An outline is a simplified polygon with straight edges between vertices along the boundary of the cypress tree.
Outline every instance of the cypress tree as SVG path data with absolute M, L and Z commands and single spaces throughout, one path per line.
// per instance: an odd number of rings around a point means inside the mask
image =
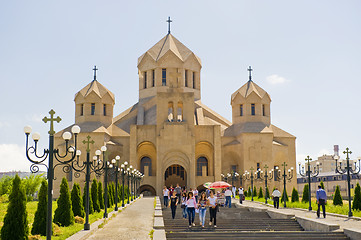
M 98 183 L 98 196 L 100 207 L 100 209 L 104 209 L 105 208 L 104 204 L 103 191 L 102 183 L 100 180 Z
M 287 195 L 287 191 L 285 188 L 282 193 L 281 200 L 281 202 L 283 202 L 285 198 L 285 195 L 283 194 L 286 194 L 286 202 L 290 201 L 289 200 L 288 193 Z
M 325 189 L 323 181 L 321 181 L 320 184 L 321 188 L 324 189 Z
M 244 196 L 247 197 L 248 195 L 248 194 L 247 190 L 244 190 Z
M 297 190 L 293 187 L 291 199 L 291 202 L 299 202 L 299 195 Z
M 47 187 L 48 189 L 47 181 L 43 178 L 38 196 L 39 201 L 37 206 L 37 210 L 36 210 L 31 232 L 32 235 L 41 235 L 45 236 L 46 234 L 46 230 L 47 210 Z
M 89 195 L 89 214 L 95 213 L 94 212 L 94 210 L 92 200 L 90 192 Z M 84 186 L 83 197 L 83 201 L 84 211 L 86 211 L 86 185 Z
M 60 195 L 58 200 L 57 201 L 57 208 L 55 211 L 53 222 L 59 225 L 60 226 L 68 226 L 74 223 L 74 215 L 72 209 L 71 196 L 70 198 L 69 188 L 67 180 L 63 177 L 60 187 Z
M 78 183 L 74 183 L 71 193 L 72 208 L 74 215 L 75 216 L 84 217 L 85 214 L 84 209 L 83 203 L 80 191 L 80 187 Z
M 352 205 L 352 209 L 355 210 L 361 210 L 361 188 L 358 182 L 355 189 L 355 191 Z
M 262 187 L 260 187 L 258 196 L 259 198 L 263 198 L 264 196 L 263 195 L 263 191 Z
M 253 196 L 256 197 L 257 195 L 257 191 L 256 186 L 254 186 L 253 191 Z
M 251 191 L 251 187 L 249 185 L 248 192 L 248 197 L 251 197 L 252 192 Z
M 96 179 L 93 179 L 93 181 L 91 185 L 91 196 L 93 204 L 94 211 L 99 212 L 100 212 L 100 209 L 98 195 L 98 184 Z
M 310 185 L 306 184 L 304 186 L 302 198 L 302 202 L 309 202 L 309 186 Z
M 113 204 L 115 204 L 115 196 L 116 198 L 115 193 L 115 186 L 114 182 L 112 182 L 111 187 L 112 194 L 113 198 Z
M 21 180 L 17 174 L 14 179 L 12 184 L 12 188 L 11 192 L 9 196 L 9 202 L 6 214 L 4 218 L 4 224 L 1 230 L 1 238 L 5 240 L 27 240 L 28 238 L 29 230 L 27 218 L 26 201 L 27 200 L 24 188 L 21 185 Z
M 270 195 L 268 187 L 266 187 L 265 198 L 269 199 L 270 197 Z
M 111 184 L 109 184 L 108 187 L 108 199 L 109 207 L 113 206 L 114 203 L 113 202 L 114 198 L 113 197 L 111 188 Z
M 342 197 L 340 193 L 340 189 L 338 185 L 337 184 L 333 200 L 333 205 L 336 205 L 334 206 L 338 205 L 342 206 L 343 204 Z

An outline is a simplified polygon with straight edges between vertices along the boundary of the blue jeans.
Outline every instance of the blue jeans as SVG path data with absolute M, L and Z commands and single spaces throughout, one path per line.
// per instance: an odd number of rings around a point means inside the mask
M 195 208 L 193 207 L 189 207 L 191 208 L 187 208 L 188 217 L 189 223 L 189 225 L 193 225 L 191 224 L 194 223 L 195 213 Z
M 168 206 L 168 196 L 164 196 L 164 205 L 166 209 Z
M 187 218 L 187 207 L 183 208 L 182 207 L 183 218 Z
M 226 199 L 225 207 L 227 207 L 228 204 L 229 208 L 231 208 L 231 196 L 227 196 L 225 197 Z
M 199 216 L 200 222 L 202 225 L 203 227 L 205 223 L 206 209 L 206 208 L 199 208 Z

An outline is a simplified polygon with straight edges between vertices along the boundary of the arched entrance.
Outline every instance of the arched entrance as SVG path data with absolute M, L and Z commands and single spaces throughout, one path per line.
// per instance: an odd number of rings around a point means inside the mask
M 143 196 L 154 196 L 156 195 L 156 191 L 155 190 L 152 186 L 148 185 L 142 185 L 141 187 L 140 185 L 139 192 L 141 194 L 143 194 Z
M 175 187 L 177 183 L 178 184 L 182 187 L 187 185 L 187 177 L 185 169 L 180 165 L 176 164 L 169 166 L 166 170 L 164 175 L 165 185 L 165 186 L 170 187 L 172 184 L 174 188 Z

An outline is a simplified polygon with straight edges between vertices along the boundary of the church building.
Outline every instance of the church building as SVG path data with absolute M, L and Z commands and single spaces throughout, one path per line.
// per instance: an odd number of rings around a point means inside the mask
M 268 170 L 281 168 L 283 173 L 282 163 L 287 163 L 287 170 L 292 167 L 296 170 L 295 136 L 271 124 L 271 99 L 268 93 L 253 81 L 250 70 L 248 81 L 230 96 L 232 111 L 232 122 L 226 119 L 205 105 L 201 99 L 201 70 L 202 66 L 200 58 L 173 36 L 170 32 L 138 58 L 139 101 L 117 116 L 113 116 L 115 101 L 115 95 L 95 78 L 75 95 L 75 124 L 80 125 L 81 131 L 78 137 L 78 148 L 82 151 L 81 159 L 85 162 L 86 144 L 81 143 L 89 135 L 95 143 L 91 147 L 91 156 L 103 146 L 107 146 L 108 160 L 120 156 L 119 166 L 126 161 L 145 175 L 139 187 L 141 192 L 145 191 L 161 196 L 163 186 L 167 186 L 179 184 L 188 188 L 202 187 L 204 183 L 222 180 L 222 174 L 236 172 L 241 175 L 252 168 L 264 170 L 264 166 L 268 165 Z M 59 186 L 63 175 L 67 178 L 71 187 L 75 180 L 84 186 L 84 177 L 74 178 L 74 170 L 64 174 L 58 167 L 55 173 L 56 179 L 54 183 L 54 197 L 59 196 Z M 275 186 L 283 189 L 283 182 L 269 180 L 270 191 Z M 251 182 L 238 179 L 234 182 L 237 187 L 241 184 L 247 189 Z M 296 171 L 294 178 L 287 185 L 288 194 L 296 185 Z M 63 132 L 70 130 L 73 124 L 55 135 L 55 141 L 59 143 Z M 255 186 L 264 188 L 264 181 L 255 181 Z M 65 146 L 59 144 L 58 148 L 63 150 Z

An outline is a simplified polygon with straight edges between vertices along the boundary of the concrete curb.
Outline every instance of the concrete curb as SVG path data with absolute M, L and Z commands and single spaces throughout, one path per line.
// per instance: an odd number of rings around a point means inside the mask
M 85 240 L 96 231 L 99 229 L 99 225 L 103 223 L 107 220 L 107 221 L 112 217 L 117 215 L 120 213 L 119 210 L 123 210 L 123 207 L 118 207 L 118 211 L 113 211 L 109 213 L 108 214 L 108 218 L 103 218 L 96 221 L 90 225 L 90 230 L 82 230 L 74 234 L 65 240 Z M 133 203 L 139 198 L 136 199 L 129 203 L 131 204 L 125 204 L 124 210 L 127 206 L 129 206 Z
M 357 240 L 361 239 L 361 229 L 349 228 L 344 228 L 344 233 L 352 240 Z
M 156 240 L 166 240 L 166 235 L 164 227 L 164 223 L 161 205 L 159 196 L 156 196 L 156 203 L 154 215 L 153 231 L 154 229 L 153 235 L 153 239 Z
M 298 223 L 307 231 L 312 231 L 331 232 L 340 229 L 340 226 L 337 224 L 332 224 L 324 222 L 321 221 L 323 220 L 314 220 L 309 218 L 299 217 L 297 216 L 295 217 Z

